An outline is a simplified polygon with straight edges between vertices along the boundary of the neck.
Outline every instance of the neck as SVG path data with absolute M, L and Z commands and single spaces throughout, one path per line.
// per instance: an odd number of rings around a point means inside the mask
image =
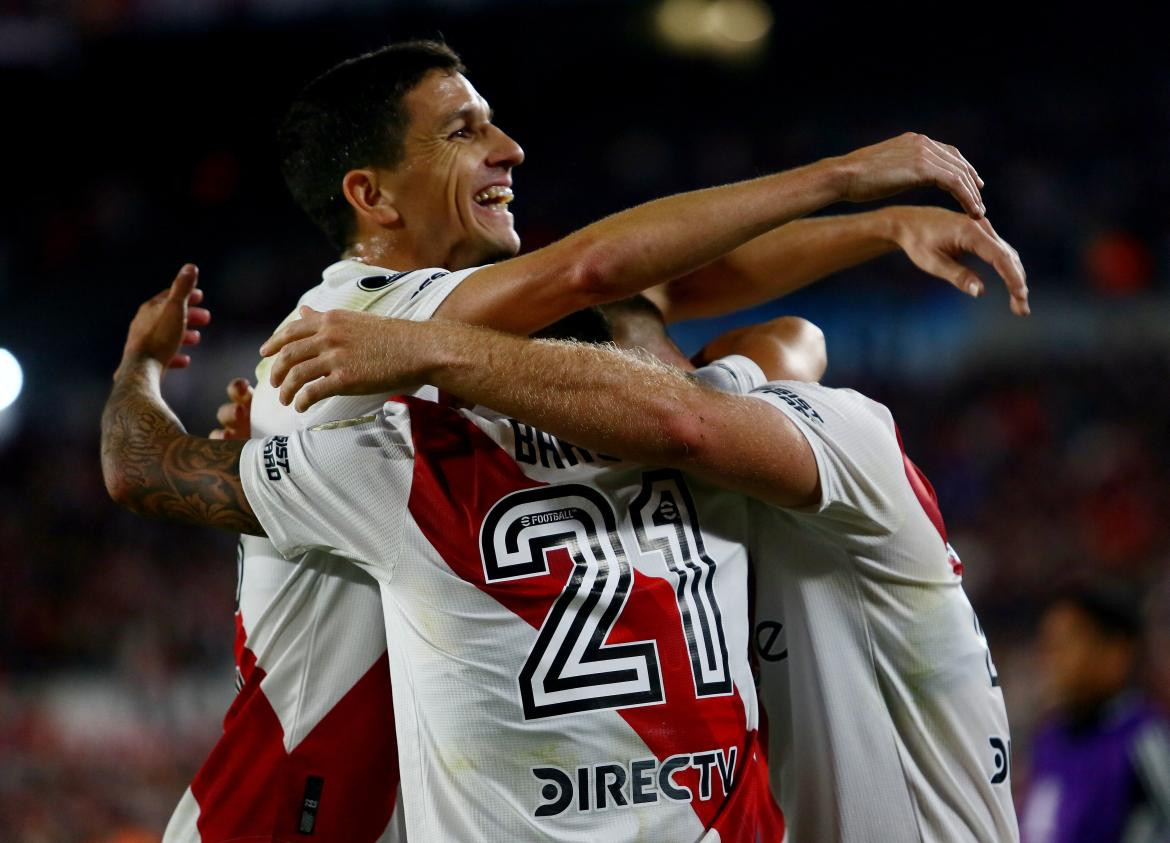
M 352 242 L 341 256 L 346 259 L 357 258 L 370 265 L 385 267 L 401 271 L 407 271 L 435 265 L 427 262 L 424 257 L 384 231 L 377 234 L 364 236 Z
M 357 258 L 368 264 L 403 271 L 439 266 L 452 272 L 505 259 L 512 256 L 506 253 L 493 256 L 465 248 L 456 247 L 442 253 L 415 245 L 413 241 L 403 235 L 380 230 L 375 232 L 361 234 L 341 254 L 342 259 Z

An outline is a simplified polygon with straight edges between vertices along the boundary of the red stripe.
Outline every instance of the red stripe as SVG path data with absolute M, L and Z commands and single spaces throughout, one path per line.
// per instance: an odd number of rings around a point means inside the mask
M 198 826 L 202 840 L 219 841 L 242 835 L 271 835 L 281 806 L 273 804 L 274 790 L 267 790 L 276 780 L 271 772 L 279 770 L 285 758 L 282 727 L 259 686 L 266 673 L 262 668 L 255 668 L 230 708 L 225 719 L 225 731 L 191 784 L 191 789 L 200 806 Z M 296 810 L 295 803 L 287 802 L 285 813 Z
M 236 666 L 242 682 L 247 683 L 256 664 L 256 658 L 253 652 L 246 647 L 247 635 L 242 618 L 242 614 L 238 609 L 235 614 L 235 636 L 233 648 Z
M 260 686 L 266 674 L 262 668 L 255 667 L 225 718 L 225 731 L 190 787 L 200 806 L 198 828 L 204 841 L 219 841 L 247 837 L 250 841 L 303 839 L 297 833 L 308 776 L 321 776 L 324 783 L 312 839 L 321 843 L 362 843 L 376 840 L 387 826 L 393 811 L 399 779 L 388 663 L 384 653 L 290 754 L 285 752 L 282 725 Z
M 947 546 L 953 571 L 957 575 L 962 576 L 962 563 L 954 553 L 950 551 L 948 535 L 938 502 L 936 493 L 929 480 L 916 464 L 912 462 L 906 453 L 900 430 L 895 426 L 897 440 L 901 451 L 906 475 L 909 483 L 917 499 L 925 513 L 938 532 L 943 542 Z
M 466 418 L 426 402 L 405 399 L 411 410 L 416 462 L 409 508 L 413 519 L 453 572 L 538 629 L 567 582 L 572 565 L 567 553 L 550 554 L 549 574 L 494 584 L 485 581 L 478 541 L 480 526 L 493 504 L 516 490 L 546 485 L 528 478 L 504 450 Z M 758 812 L 774 811 L 763 754 L 751 749 L 743 702 L 739 694 L 696 699 L 688 650 L 683 636 L 673 585 L 667 580 L 636 571 L 629 599 L 608 639 L 608 643 L 656 640 L 667 703 L 618 711 L 660 761 L 674 754 L 737 747 L 736 780 L 744 783 L 743 803 L 763 805 Z M 675 782 L 690 787 L 697 797 L 691 804 L 705 827 L 710 827 L 725 804 L 716 798 L 706 801 L 697 799 L 699 771 L 692 768 L 675 775 Z M 721 793 L 719 782 L 715 781 L 713 795 Z M 756 840 L 753 832 L 744 839 Z
M 771 792 L 768 768 L 765 762 L 764 741 L 758 732 L 753 732 L 744 757 L 749 760 L 738 777 L 730 799 L 724 805 L 709 827 L 719 831 L 721 843 L 770 843 L 782 841 L 785 831 L 785 823 L 782 813 Z

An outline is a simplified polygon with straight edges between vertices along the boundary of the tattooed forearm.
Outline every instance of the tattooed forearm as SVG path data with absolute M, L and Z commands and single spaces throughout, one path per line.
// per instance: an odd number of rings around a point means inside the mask
M 264 534 L 244 495 L 239 475 L 239 462 L 243 441 L 201 439 L 187 435 L 179 420 L 168 409 L 157 391 L 157 375 L 150 372 L 151 360 L 120 371 L 102 418 L 102 465 L 108 491 L 117 502 L 142 515 L 260 535 Z

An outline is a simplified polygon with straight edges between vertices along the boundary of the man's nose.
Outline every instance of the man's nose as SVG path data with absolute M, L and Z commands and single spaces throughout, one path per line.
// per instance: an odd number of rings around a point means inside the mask
M 493 134 L 487 162 L 490 166 L 508 168 L 517 166 L 523 162 L 525 156 L 523 150 L 517 142 L 501 130 L 493 126 L 492 130 Z

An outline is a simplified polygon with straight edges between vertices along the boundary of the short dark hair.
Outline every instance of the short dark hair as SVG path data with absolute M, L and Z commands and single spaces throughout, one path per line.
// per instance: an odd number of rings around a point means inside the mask
M 458 55 L 444 43 L 427 40 L 413 40 L 393 44 L 340 63 L 310 82 L 292 103 L 276 136 L 282 173 L 293 198 L 339 250 L 345 250 L 353 233 L 354 215 L 342 193 L 342 180 L 347 171 L 366 166 L 393 167 L 402 161 L 405 131 L 409 118 L 401 101 L 429 72 L 462 73 L 465 69 Z
M 568 339 L 595 344 L 611 342 L 613 338 L 612 326 L 602 308 L 594 306 L 574 312 L 547 326 L 531 334 L 535 339 Z

